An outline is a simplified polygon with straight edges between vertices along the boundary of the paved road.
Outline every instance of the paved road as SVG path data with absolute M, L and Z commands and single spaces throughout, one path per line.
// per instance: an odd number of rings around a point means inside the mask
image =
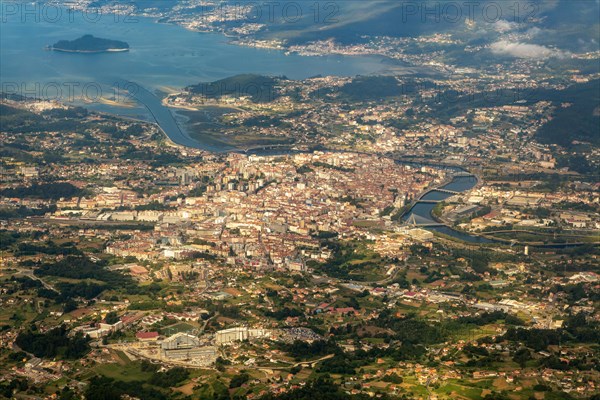
M 32 270 L 24 269 L 17 269 L 18 272 L 13 275 L 17 276 L 16 275 L 26 276 L 34 280 L 41 282 L 43 286 L 47 289 L 60 293 L 57 289 L 40 278 L 34 275 Z

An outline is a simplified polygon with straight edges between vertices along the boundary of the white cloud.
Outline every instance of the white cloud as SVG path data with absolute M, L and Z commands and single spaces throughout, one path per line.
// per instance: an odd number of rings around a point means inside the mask
M 491 44 L 490 49 L 494 54 L 507 55 L 519 58 L 542 59 L 553 57 L 557 57 L 561 58 L 566 56 L 568 54 L 560 50 L 549 48 L 544 46 L 519 42 L 512 43 L 505 40 L 501 40 Z
M 528 36 L 531 37 L 532 37 L 540 35 L 542 33 L 542 29 L 541 29 L 537 27 L 533 27 L 529 29 L 524 33 Z
M 493 27 L 497 32 L 504 33 L 514 30 L 518 28 L 518 24 L 514 22 L 512 22 L 505 20 L 497 20 L 493 25 Z

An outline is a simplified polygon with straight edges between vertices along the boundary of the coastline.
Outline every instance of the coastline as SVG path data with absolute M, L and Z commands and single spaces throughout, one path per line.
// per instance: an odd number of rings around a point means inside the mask
M 72 50 L 57 48 L 51 46 L 47 49 L 49 50 L 58 52 L 69 53 L 77 53 L 88 54 L 109 53 L 114 53 L 127 52 L 131 49 L 127 48 L 119 49 L 93 50 Z

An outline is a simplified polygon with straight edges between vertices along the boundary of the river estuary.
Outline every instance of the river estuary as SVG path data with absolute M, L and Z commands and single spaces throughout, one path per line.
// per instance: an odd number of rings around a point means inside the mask
M 283 51 L 253 48 L 230 45 L 224 35 L 193 32 L 178 26 L 156 23 L 153 19 L 138 17 L 133 22 L 110 15 L 104 15 L 94 22 L 77 14 L 71 16 L 65 10 L 60 18 L 17 14 L 2 14 L 0 42 L 0 81 L 4 92 L 86 106 L 93 110 L 155 122 L 173 142 L 184 146 L 219 152 L 232 150 L 214 143 L 191 138 L 171 110 L 161 104 L 162 95 L 199 82 L 212 81 L 243 73 L 284 76 L 294 79 L 303 79 L 317 75 L 351 76 L 384 73 L 393 66 L 395 73 L 401 73 L 403 67 L 380 57 L 335 55 L 314 57 L 286 55 Z M 48 51 L 45 47 L 63 39 L 71 40 L 89 33 L 98 37 L 127 41 L 131 51 L 119 53 L 79 54 Z M 470 190 L 477 183 L 473 177 L 457 177 L 443 188 L 459 192 Z M 419 221 L 431 221 L 432 203 L 417 203 L 407 216 L 414 214 Z M 488 242 L 490 240 L 457 232 L 447 227 L 430 227 L 430 229 L 471 242 Z M 447 193 L 432 191 L 422 199 L 440 201 L 452 196 Z M 406 68 L 407 75 L 414 72 Z

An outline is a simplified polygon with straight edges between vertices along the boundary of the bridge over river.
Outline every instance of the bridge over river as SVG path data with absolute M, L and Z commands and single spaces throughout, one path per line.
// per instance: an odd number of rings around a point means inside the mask
M 434 221 L 415 214 L 411 214 L 409 218 L 401 226 L 410 227 L 442 227 L 447 225 L 440 223 Z

